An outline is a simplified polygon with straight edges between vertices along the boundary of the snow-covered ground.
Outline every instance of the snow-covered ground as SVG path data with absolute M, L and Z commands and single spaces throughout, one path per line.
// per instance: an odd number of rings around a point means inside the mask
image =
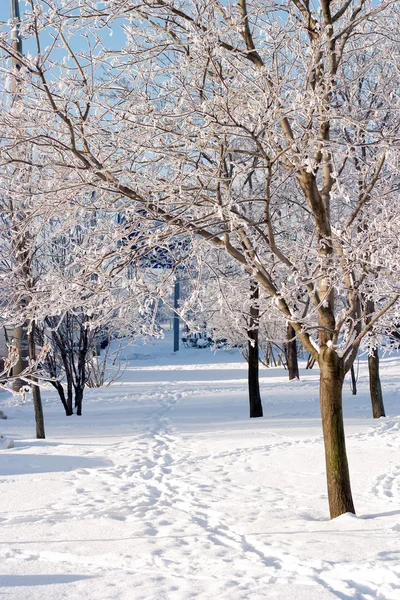
M 360 362 L 359 394 L 352 398 L 348 381 L 344 386 L 347 443 L 357 517 L 345 515 L 331 522 L 328 518 L 323 449 L 318 401 L 318 370 L 301 370 L 301 382 L 288 382 L 282 368 L 261 370 L 264 419 L 247 419 L 246 366 L 237 351 L 183 350 L 173 356 L 170 337 L 155 344 L 133 349 L 123 381 L 99 390 L 87 390 L 84 402 L 84 417 L 64 417 L 61 404 L 50 390 L 44 394 L 47 440 L 33 440 L 34 425 L 32 403 L 21 405 L 2 393 L 0 405 L 9 418 L 0 422 L 1 433 L 15 440 L 15 448 L 0 451 L 0 598 L 15 600 L 191 600 L 275 600 L 376 600 L 400 600 L 400 358 L 382 360 L 383 384 L 388 417 L 374 422 L 370 417 L 365 363 Z

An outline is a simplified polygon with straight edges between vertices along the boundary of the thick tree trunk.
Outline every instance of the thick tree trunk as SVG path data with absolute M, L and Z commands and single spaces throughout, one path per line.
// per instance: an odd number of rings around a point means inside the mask
M 299 379 L 299 370 L 298 365 L 297 350 L 296 335 L 294 330 L 292 326 L 288 323 L 287 330 L 287 339 L 286 343 L 287 353 L 287 361 L 289 376 L 289 380 Z
M 372 354 L 368 356 L 369 378 L 370 390 L 373 418 L 386 417 L 385 412 L 380 378 L 379 369 L 379 354 L 377 348 L 372 350 Z
M 37 384 L 38 380 L 35 376 L 30 377 L 32 384 L 32 392 L 35 416 L 36 428 L 36 435 L 37 439 L 45 439 L 45 434 L 43 410 L 41 398 L 41 394 L 39 386 Z M 31 322 L 31 331 L 28 334 L 28 347 L 29 357 L 31 361 L 36 361 L 35 334 L 35 323 Z
M 325 451 L 328 497 L 331 519 L 347 512 L 355 513 L 352 496 L 346 450 L 342 406 L 342 392 L 345 372 L 342 361 L 332 349 L 328 347 L 321 350 L 319 362 L 320 366 L 320 401 Z

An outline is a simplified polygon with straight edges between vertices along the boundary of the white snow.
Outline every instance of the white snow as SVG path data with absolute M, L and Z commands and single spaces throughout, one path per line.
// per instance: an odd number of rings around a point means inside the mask
M 0 434 L 0 449 L 9 449 L 14 447 L 14 441 L 11 439 L 4 436 Z
M 248 419 L 246 365 L 235 350 L 213 354 L 208 350 L 188 349 L 172 355 L 170 337 L 152 345 L 133 349 L 123 382 L 85 393 L 83 417 L 64 417 L 61 404 L 50 390 L 45 395 L 46 441 L 34 440 L 33 404 L 15 405 L 15 400 L 2 393 L 0 403 L 7 408 L 8 420 L 2 422 L 3 433 L 15 440 L 15 448 L 0 451 L 0 596 L 8 600 L 196 600 L 398 600 L 400 596 L 400 416 L 400 358 L 381 360 L 386 407 L 389 418 L 371 420 L 365 362 L 360 361 L 359 396 L 353 397 L 346 381 L 345 406 L 347 445 L 357 517 L 348 514 L 329 522 L 324 471 L 324 458 L 318 400 L 318 371 L 301 369 L 301 382 L 289 382 L 283 369 L 261 369 L 264 419 Z

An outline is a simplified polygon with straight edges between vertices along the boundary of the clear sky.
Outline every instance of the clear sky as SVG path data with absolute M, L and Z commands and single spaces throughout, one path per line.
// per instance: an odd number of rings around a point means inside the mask
M 1 21 L 4 21 L 10 18 L 10 1 L 8 0 L 4 0 L 1 2 L 0 9 L 0 17 Z
M 104 29 L 104 36 L 103 38 L 107 45 L 111 49 L 118 49 L 124 46 L 125 42 L 125 36 L 120 26 L 115 24 L 111 32 L 109 29 Z M 11 0 L 0 0 L 0 24 L 9 20 L 11 15 L 10 6 Z M 29 40 L 23 40 L 23 49 L 25 54 L 28 51 L 35 52 L 35 45 L 30 43 Z M 19 0 L 20 14 L 22 19 L 26 4 L 24 0 Z M 75 50 L 79 50 L 79 38 L 75 38 L 71 45 Z M 82 47 L 85 46 L 83 38 L 82 41 Z

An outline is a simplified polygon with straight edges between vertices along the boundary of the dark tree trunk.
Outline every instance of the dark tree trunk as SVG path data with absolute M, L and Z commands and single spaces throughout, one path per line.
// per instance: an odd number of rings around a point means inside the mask
M 248 347 L 248 386 L 249 394 L 250 418 L 254 418 L 263 417 L 263 412 L 259 384 L 259 354 L 258 333 L 259 309 L 258 305 L 259 289 L 257 282 L 251 282 L 251 294 L 252 304 L 250 310 L 250 325 L 248 333 L 249 340 Z
M 86 381 L 86 367 L 85 363 L 88 350 L 88 329 L 81 324 L 80 333 L 80 348 L 78 353 L 78 357 L 75 374 L 75 382 L 74 386 L 75 390 L 75 402 L 76 414 L 81 417 L 82 413 L 82 406 L 83 394 Z
M 56 390 L 59 396 L 62 403 L 67 416 L 69 416 L 68 414 L 68 410 L 67 403 L 65 397 L 64 389 L 62 385 L 59 381 L 51 381 L 51 383 Z
M 380 379 L 379 368 L 379 353 L 377 348 L 372 350 L 372 354 L 368 356 L 369 378 L 370 390 L 373 418 L 378 418 L 386 416 L 383 401 L 383 397 Z M 366 304 L 367 315 L 366 324 L 369 324 L 375 311 L 374 301 L 368 300 Z
M 65 410 L 66 416 L 71 416 L 73 413 L 73 402 L 72 385 L 68 380 L 67 385 L 67 397 L 66 399 L 64 388 L 60 381 L 57 378 L 56 369 L 49 368 L 49 364 L 47 364 L 47 368 L 50 375 L 54 380 L 50 382 L 56 390 L 59 396 Z
M 72 380 L 67 355 L 65 351 L 60 352 L 67 381 L 67 398 L 65 395 L 64 387 L 58 378 L 56 359 L 51 355 L 46 356 L 46 369 L 52 379 L 50 382 L 56 390 L 62 403 L 67 416 L 71 416 L 73 413 L 73 397 Z M 54 331 L 53 336 L 54 338 Z
M 263 412 L 259 384 L 259 358 L 258 339 L 253 338 L 258 338 L 258 334 L 254 331 L 251 332 L 249 332 L 249 336 L 251 335 L 254 345 L 249 341 L 248 346 L 248 385 L 249 393 L 250 415 L 251 418 L 263 417 Z
M 351 490 L 349 471 L 346 452 L 342 405 L 342 393 L 344 378 L 344 369 L 343 362 L 331 348 L 327 347 L 321 350 L 319 362 L 320 366 L 320 401 L 325 451 L 328 497 L 331 519 L 347 512 L 355 513 Z
M 380 378 L 379 369 L 379 353 L 377 348 L 372 350 L 372 354 L 368 356 L 369 378 L 370 390 L 373 418 L 386 417 L 385 412 Z
M 66 412 L 67 416 L 71 416 L 73 413 L 73 378 L 69 361 L 67 356 L 65 353 L 65 361 L 63 356 L 64 369 L 65 373 L 67 386 L 67 408 Z
M 84 389 L 80 387 L 79 388 L 75 388 L 75 401 L 76 413 L 79 417 L 80 416 L 82 415 L 82 407 L 83 395 Z
M 73 414 L 72 399 L 72 393 L 71 396 L 66 399 L 64 389 L 62 384 L 58 381 L 54 382 L 52 382 L 58 393 L 65 410 L 66 414 L 66 416 L 70 416 Z
M 36 428 L 36 435 L 37 439 L 45 439 L 45 434 L 43 410 L 41 398 L 41 394 L 39 386 L 37 385 L 38 381 L 37 377 L 34 376 L 30 377 L 32 383 L 32 392 L 35 416 Z M 30 360 L 36 362 L 35 333 L 35 323 L 31 322 L 31 331 L 28 334 L 28 351 Z
M 354 365 L 352 365 L 351 370 L 351 387 L 352 395 L 357 395 L 357 382 L 354 367 Z
M 316 360 L 310 353 L 307 362 L 306 369 L 312 369 L 315 364 Z
M 289 380 L 299 379 L 299 373 L 297 351 L 296 335 L 294 330 L 292 326 L 288 323 L 287 330 L 287 338 L 286 345 L 287 361 L 289 376 Z
M 72 384 L 70 387 L 68 384 L 67 397 L 67 416 L 71 416 L 73 413 L 73 397 Z

